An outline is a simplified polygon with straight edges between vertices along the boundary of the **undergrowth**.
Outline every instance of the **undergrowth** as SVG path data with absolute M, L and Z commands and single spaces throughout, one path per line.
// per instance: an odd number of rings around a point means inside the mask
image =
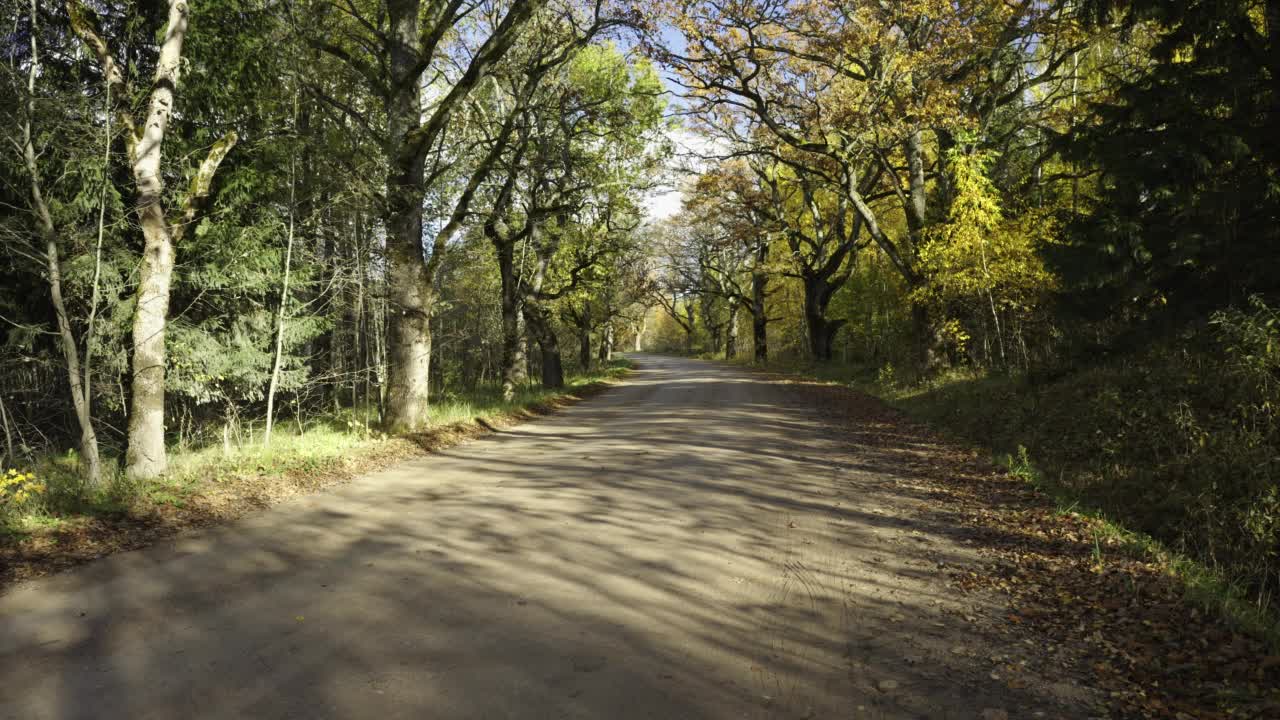
M 99 488 L 87 488 L 81 479 L 79 458 L 75 452 L 29 459 L 24 467 L 0 468 L 0 541 L 19 542 L 34 534 L 48 534 L 77 519 L 118 516 L 159 507 L 184 508 L 196 495 L 229 483 L 323 474 L 354 459 L 378 455 L 393 440 L 375 426 L 376 409 L 350 406 L 323 415 L 283 419 L 276 424 L 269 447 L 263 444 L 251 426 L 240 442 L 224 442 L 212 437 L 205 445 L 169 451 L 169 471 L 160 479 L 133 482 L 120 472 L 118 458 L 104 458 L 104 479 Z M 592 386 L 624 375 L 631 363 L 622 358 L 592 372 L 569 377 L 563 390 L 549 390 L 533 385 L 521 387 L 511 401 L 504 400 L 497 386 L 484 386 L 467 393 L 451 393 L 432 403 L 429 412 L 431 430 L 459 429 L 525 413 Z
M 1055 500 L 1061 511 L 1090 515 L 1129 551 L 1158 562 L 1181 580 L 1191 600 L 1220 612 L 1280 647 L 1280 474 L 1280 315 L 1258 302 L 1248 310 L 1217 314 L 1211 323 L 1178 339 L 1126 356 L 1097 361 L 1048 376 L 994 373 L 962 368 L 919 380 L 888 366 L 880 367 L 776 363 L 769 368 L 842 384 L 878 396 L 908 415 L 986 450 L 1011 472 L 1034 484 Z

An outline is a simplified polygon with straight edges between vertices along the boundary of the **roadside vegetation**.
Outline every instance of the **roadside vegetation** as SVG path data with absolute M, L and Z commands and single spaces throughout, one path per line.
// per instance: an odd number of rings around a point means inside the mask
M 0 88 L 10 101 L 0 107 L 0 492 L 0 547 L 9 561 L 42 543 L 70 544 L 90 527 L 101 551 L 149 532 L 228 515 L 452 436 L 552 402 L 615 371 L 614 352 L 632 344 L 642 321 L 647 266 L 641 234 L 644 194 L 658 179 L 670 150 L 659 74 L 652 60 L 627 48 L 645 22 L 625 7 L 572 0 L 524 3 L 273 3 L 250 0 L 176 0 L 148 2 L 24 2 L 0 8 Z
M 1154 356 L 1073 373 L 1045 382 L 1025 376 L 953 371 L 925 379 L 888 375 L 882 367 L 778 361 L 764 366 L 767 370 L 847 387 L 876 397 L 899 411 L 976 450 L 996 466 L 1048 496 L 1063 516 L 1086 517 L 1101 550 L 1152 563 L 1176 577 L 1187 600 L 1227 619 L 1280 650 L 1280 626 L 1274 590 L 1265 584 L 1274 567 L 1276 535 L 1270 485 L 1256 478 L 1277 438 L 1257 435 L 1258 427 L 1241 426 L 1239 413 L 1249 399 L 1227 395 L 1244 387 L 1237 377 L 1225 376 L 1207 386 L 1189 376 L 1205 366 L 1188 366 L 1189 356 Z M 1186 418 L 1191 414 L 1202 419 L 1196 434 L 1187 434 Z M 1119 428 L 1117 433 L 1104 433 L 1101 428 Z
M 349 480 L 355 477 L 554 410 L 602 391 L 629 371 L 631 363 L 619 358 L 582 373 L 571 374 L 563 388 L 524 387 L 508 400 L 499 386 L 480 386 L 470 393 L 434 404 L 428 427 L 414 434 L 390 436 L 369 423 L 373 410 L 347 408 L 325 415 L 281 424 L 268 447 L 261 444 L 261 427 L 247 426 L 243 437 L 228 445 L 195 446 L 173 452 L 170 471 L 165 477 L 141 481 L 113 476 L 96 491 L 85 488 L 74 451 L 58 456 L 45 456 L 32 465 L 8 469 L 0 484 L 5 512 L 0 530 L 0 584 L 33 577 L 121 549 L 136 548 L 183 529 L 227 520 L 289 498 Z M 115 467 L 115 458 L 106 457 L 106 467 Z
M 1280 602 L 1280 146 L 1273 137 L 1280 100 L 1280 3 L 1257 0 L 986 0 L 585 2 L 578 0 L 450 2 L 196 0 L 31 2 L 4 4 L 0 168 L 0 538 L 6 556 L 97 537 L 72 559 L 239 511 L 407 452 L 475 421 L 535 407 L 609 369 L 615 350 L 642 347 L 794 369 L 858 386 L 990 453 L 1070 507 L 1108 519 L 1094 530 L 1148 549 L 1252 628 L 1274 625 Z M 685 171 L 680 212 L 651 223 L 645 206 L 675 166 Z
M 930 15 L 927 1 L 863 7 L 857 22 L 844 20 L 838 3 L 784 3 L 752 8 L 683 3 L 689 20 L 680 26 L 691 50 L 667 58 L 690 89 L 702 128 L 720 152 L 702 165 L 684 207 L 662 234 L 657 312 L 646 339 L 653 348 L 789 370 L 862 388 L 1014 468 L 1071 510 L 1106 519 L 1097 529 L 1178 572 L 1196 596 L 1273 639 L 1280 612 L 1280 296 L 1275 242 L 1280 212 L 1280 163 L 1267 125 L 1277 109 L 1275 8 L 1262 2 L 1140 2 L 1123 3 L 964 4 Z

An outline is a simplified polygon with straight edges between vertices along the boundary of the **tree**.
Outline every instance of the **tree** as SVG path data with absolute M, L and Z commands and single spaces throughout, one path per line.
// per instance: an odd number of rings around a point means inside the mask
M 101 238 L 106 199 L 104 191 L 100 199 L 98 227 L 99 236 L 89 317 L 84 332 L 84 353 L 82 362 L 81 340 L 76 337 L 67 303 L 64 298 L 64 275 L 62 267 L 63 242 L 46 197 L 39 159 L 44 149 L 36 150 L 36 123 L 37 81 L 42 72 L 39 44 L 40 28 L 36 1 L 31 0 L 29 16 L 29 32 L 30 55 L 27 61 L 26 101 L 23 106 L 19 137 L 13 144 L 20 154 L 29 179 L 30 210 L 35 217 L 44 248 L 30 252 L 32 257 L 43 257 L 50 298 L 54 312 L 73 406 L 80 431 L 80 449 L 87 484 L 96 488 L 101 482 L 102 466 L 92 412 L 92 364 L 91 359 L 97 310 L 101 261 Z M 111 132 L 109 124 L 105 133 L 108 160 L 111 146 Z
M 1128 4 L 1123 26 L 1136 45 L 1150 47 L 1150 54 L 1125 73 L 1113 73 L 1112 92 L 1094 98 L 1087 108 L 1093 120 L 1059 141 L 1068 160 L 1090 171 L 1090 192 L 1071 208 L 1068 241 L 1053 254 L 1054 267 L 1067 282 L 1065 299 L 1074 316 L 1104 322 L 1119 310 L 1139 326 L 1158 319 L 1156 333 L 1165 335 L 1226 305 L 1242 305 L 1251 294 L 1277 297 L 1276 245 L 1280 156 L 1275 148 L 1273 125 L 1280 97 L 1275 84 L 1280 65 L 1275 29 L 1280 13 L 1275 3 L 1142 1 Z M 1093 20 L 1106 27 L 1112 18 L 1101 11 Z M 1102 6 L 1092 3 L 1086 7 L 1099 12 Z
M 827 310 L 833 296 L 851 276 L 850 267 L 855 259 L 862 222 L 861 218 L 848 212 L 846 197 L 842 192 L 824 192 L 820 179 L 802 169 L 791 171 L 776 165 L 772 168 L 757 168 L 756 172 L 769 194 L 771 215 L 785 237 L 793 269 L 789 271 L 802 281 L 804 292 L 804 313 L 810 355 L 817 361 L 831 361 L 835 335 L 844 323 L 843 319 L 829 320 Z
M 126 475 L 138 480 L 162 475 L 167 469 L 165 442 L 165 337 L 176 248 L 208 197 L 219 165 L 237 142 L 237 135 L 232 131 L 213 144 L 197 171 L 175 217 L 169 217 L 165 209 L 162 151 L 169 122 L 174 112 L 183 45 L 188 31 L 189 0 L 171 0 L 143 123 L 136 122 L 128 102 L 134 94 L 108 43 L 99 36 L 88 10 L 76 0 L 69 0 L 68 9 L 73 30 L 96 60 L 98 68 L 115 103 L 115 115 L 123 129 L 136 192 L 135 207 L 146 245 L 138 263 L 138 286 L 133 317 L 132 390 Z
M 449 242 L 461 226 L 480 187 L 500 157 L 505 138 L 499 136 L 459 180 L 461 187 L 450 193 L 442 185 L 456 169 L 442 154 L 442 144 L 473 90 L 485 80 L 518 39 L 524 27 L 546 2 L 540 0 L 516 2 L 494 9 L 492 18 L 483 17 L 480 5 L 442 0 L 383 0 L 373 12 L 364 12 L 353 3 L 316 1 L 305 6 L 306 20 L 297 24 L 310 45 L 341 60 L 350 75 L 379 103 L 386 127 L 377 131 L 369 114 L 326 95 L 326 101 L 351 116 L 357 127 L 378 137 L 385 156 L 386 178 L 380 210 L 387 228 L 387 267 L 390 310 L 388 349 L 388 401 L 386 423 L 394 431 L 417 431 L 425 426 L 428 416 L 432 316 L 435 300 L 435 280 Z M 429 193 L 452 194 L 451 206 L 427 239 L 423 208 Z M 327 28 L 323 37 L 304 31 L 302 27 Z M 433 88 L 433 98 L 424 104 L 423 87 Z M 454 52 L 464 56 L 456 67 Z
M 852 4 L 829 2 L 712 3 L 689 0 L 674 3 L 671 20 L 683 33 L 684 49 L 667 47 L 659 40 L 652 41 L 656 55 L 676 68 L 703 121 L 758 151 L 763 147 L 752 135 L 763 130 L 791 153 L 776 159 L 818 176 L 844 197 L 863 229 L 913 289 L 929 282 L 917 258 L 927 227 L 945 214 L 946 180 L 940 209 L 930 198 L 930 177 L 939 175 L 938 153 L 929 152 L 929 133 L 945 147 L 955 129 L 982 119 L 993 109 L 1018 100 L 1031 86 L 1052 81 L 1069 52 L 1064 48 L 1035 77 L 1015 77 L 995 69 L 1017 67 L 1003 60 L 1006 48 L 1025 53 L 1060 14 L 1062 3 L 1010 5 L 992 0 L 957 3 L 921 0 Z M 913 307 L 922 364 L 937 364 L 933 323 L 924 304 Z M 902 233 L 885 216 L 891 207 L 900 213 Z M 878 201 L 884 197 L 897 201 L 890 206 Z
M 987 175 L 993 158 L 982 152 L 967 154 L 957 149 L 951 152 L 952 199 L 947 220 L 932 227 L 920 252 L 921 262 L 932 282 L 918 291 L 917 301 L 931 305 L 936 315 L 947 319 L 944 329 L 949 345 L 963 352 L 970 334 L 965 327 L 982 326 L 988 350 L 987 365 L 1007 367 L 1012 361 L 1014 335 L 1019 335 L 1056 286 L 1055 278 L 1047 272 L 1040 253 L 1054 235 L 1054 223 L 1043 213 L 1029 213 L 1025 219 L 1005 218 L 999 194 Z
M 698 277 L 704 291 L 718 296 L 728 301 L 730 334 L 735 336 L 738 310 L 744 311 L 751 317 L 754 360 L 764 363 L 768 357 L 767 327 L 769 322 L 766 304 L 773 276 L 781 270 L 770 264 L 771 241 L 784 230 L 772 222 L 774 218 L 770 205 L 772 199 L 762 186 L 761 178 L 743 159 L 723 161 L 700 175 L 692 187 L 680 220 L 683 235 L 696 246 L 691 252 L 698 260 Z M 725 355 L 732 355 L 727 339 Z
M 534 71 L 520 70 L 515 78 L 547 78 L 543 85 L 498 101 L 521 105 L 510 117 L 519 117 L 503 181 L 497 187 L 483 232 L 493 246 L 502 285 L 504 395 L 510 397 L 520 376 L 521 319 L 540 346 L 543 384 L 551 388 L 563 385 L 562 359 L 548 304 L 565 299 L 593 281 L 595 269 L 605 265 L 634 227 L 637 208 L 627 196 L 646 183 L 662 147 L 651 135 L 660 122 L 662 109 L 656 73 L 646 64 L 631 63 L 612 45 L 586 45 L 593 33 L 575 38 L 560 53 L 534 52 Z M 589 349 L 591 315 L 589 311 L 574 314 L 588 329 L 581 342 Z M 590 363 L 590 349 L 580 352 L 580 360 Z

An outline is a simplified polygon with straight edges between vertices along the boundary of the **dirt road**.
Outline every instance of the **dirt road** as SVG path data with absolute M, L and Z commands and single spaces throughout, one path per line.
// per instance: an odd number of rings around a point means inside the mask
M 1012 686 L 992 665 L 1030 647 L 989 631 L 998 608 L 947 588 L 947 571 L 976 561 L 960 533 L 919 520 L 911 473 L 867 457 L 782 383 L 696 361 L 640 356 L 641 368 L 624 385 L 554 417 L 514 428 L 228 525 L 24 585 L 0 598 L 0 718 L 183 718 L 913 718 L 1088 717 L 1089 693 L 1064 679 L 1028 673 Z

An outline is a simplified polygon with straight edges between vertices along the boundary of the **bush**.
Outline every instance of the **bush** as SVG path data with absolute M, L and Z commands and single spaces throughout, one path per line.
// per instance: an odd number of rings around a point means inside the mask
M 1248 308 L 1217 313 L 1209 324 L 1175 341 L 1168 341 L 1137 354 L 1078 370 L 1039 385 L 1017 376 L 991 376 L 946 382 L 919 390 L 899 400 L 907 410 L 1001 453 L 1013 453 L 1022 445 L 1038 461 L 1047 481 L 1118 521 L 1220 571 L 1230 581 L 1247 590 L 1259 607 L 1270 605 L 1280 584 L 1280 359 L 1280 313 L 1255 299 Z
M 19 517 L 31 513 L 39 507 L 47 490 L 46 484 L 37 478 L 33 472 L 23 472 L 10 467 L 0 478 L 0 523 L 7 524 Z

